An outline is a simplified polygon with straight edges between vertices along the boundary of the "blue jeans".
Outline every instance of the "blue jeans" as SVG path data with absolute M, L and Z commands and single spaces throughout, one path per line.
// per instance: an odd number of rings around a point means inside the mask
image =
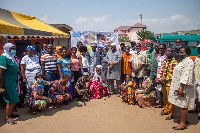
M 58 75 L 57 77 L 57 72 L 56 71 L 54 72 L 45 72 L 45 74 L 48 82 L 49 81 L 54 81 L 59 79 Z M 48 97 L 48 92 L 51 87 L 52 86 L 49 85 L 45 86 L 44 91 L 44 95 Z

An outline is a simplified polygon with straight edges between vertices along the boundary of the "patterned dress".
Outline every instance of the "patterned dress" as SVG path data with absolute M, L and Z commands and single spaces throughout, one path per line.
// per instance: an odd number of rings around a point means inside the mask
M 71 80 L 71 67 L 70 69 L 71 64 L 70 60 L 66 59 L 68 58 L 64 58 L 60 57 L 62 58 L 58 59 L 57 64 L 61 64 L 61 68 L 62 74 L 66 74 L 70 77 L 69 80 L 70 84 L 69 85 L 67 88 L 68 91 L 71 95 L 73 100 L 74 96 L 73 98 L 73 92 Z
M 91 99 L 99 99 L 104 96 L 110 96 L 110 93 L 108 88 L 105 88 L 99 85 L 100 81 L 101 80 L 97 80 L 92 82 L 92 78 L 89 82 L 90 90 Z M 104 82 L 103 83 L 104 85 Z
M 181 61 L 174 69 L 172 79 L 171 85 L 168 98 L 168 101 L 173 104 L 179 107 L 183 108 L 187 108 L 189 107 L 194 108 L 195 98 L 196 94 L 196 90 L 194 87 L 194 64 L 193 60 L 189 57 L 187 57 Z M 184 84 L 185 86 L 183 89 L 184 93 L 185 91 L 185 96 L 183 97 L 179 96 L 175 96 L 174 94 L 175 90 L 178 90 L 180 86 L 180 84 Z
M 135 103 L 135 92 L 137 88 L 137 86 L 135 82 L 134 81 L 130 81 L 121 85 L 124 85 L 124 87 L 121 91 L 121 99 L 124 101 L 128 101 L 129 104 L 134 105 Z
M 155 91 L 153 91 L 153 85 L 152 81 L 150 77 L 147 77 L 147 78 L 143 80 L 142 85 L 143 90 L 139 92 L 138 93 L 138 89 L 137 92 L 136 99 L 138 103 L 139 106 L 145 108 L 150 107 L 154 105 Z
M 58 93 L 64 93 L 64 96 L 66 95 L 69 93 L 66 93 L 66 91 L 67 87 L 65 86 L 63 86 L 61 85 L 59 79 L 57 85 L 55 82 L 52 86 L 52 87 L 57 88 L 56 91 Z M 63 96 L 63 95 L 57 94 L 59 95 L 55 95 L 51 93 L 51 90 L 49 90 L 49 96 L 52 100 L 54 104 L 55 103 L 57 99 L 61 99 Z
M 44 81 L 42 84 L 38 84 L 36 80 L 33 85 L 28 89 L 27 88 L 27 93 L 25 97 L 25 104 L 27 104 L 31 107 L 41 106 L 45 107 L 47 104 L 46 100 L 37 100 L 38 95 L 39 96 L 43 96 L 45 83 Z M 49 97 L 48 99 L 51 101 L 51 100 Z

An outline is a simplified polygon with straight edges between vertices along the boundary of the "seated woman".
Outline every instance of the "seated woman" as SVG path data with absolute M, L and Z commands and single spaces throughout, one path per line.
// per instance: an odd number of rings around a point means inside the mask
M 84 72 L 82 77 L 79 78 L 76 83 L 75 88 L 75 89 L 77 93 L 76 94 L 76 98 L 77 98 L 83 102 L 89 101 L 90 97 L 88 83 L 88 73 L 86 72 Z
M 67 89 L 67 85 L 69 81 L 69 76 L 67 74 L 63 74 L 65 75 L 62 75 L 61 79 L 56 82 L 58 83 L 54 83 L 49 91 L 49 97 L 52 98 L 53 104 L 53 108 L 58 108 L 56 107 L 60 104 L 62 104 L 62 102 L 67 100 L 71 98 L 72 98 Z
M 129 74 L 127 74 L 125 80 L 126 81 L 119 86 L 121 94 L 121 98 L 124 102 L 128 102 L 129 105 L 135 105 L 136 101 L 135 103 L 135 91 L 137 88 L 137 84 L 133 81 L 131 79 L 131 75 Z
M 106 84 L 105 86 L 105 82 L 102 79 L 101 71 L 102 67 L 101 65 L 97 65 L 95 69 L 95 71 L 92 76 L 89 82 L 90 91 L 91 99 L 99 99 L 104 96 L 110 96 L 110 93 L 108 88 Z
M 34 116 L 36 113 L 36 111 L 35 110 L 44 108 L 47 104 L 47 103 L 51 103 L 51 99 L 47 97 L 43 96 L 44 91 L 44 87 L 45 85 L 49 85 L 50 83 L 48 82 L 43 80 L 43 76 L 41 72 L 37 72 L 39 73 L 36 73 L 35 81 L 33 85 L 28 89 L 27 88 L 27 93 L 25 97 L 25 104 L 28 104 L 29 105 L 31 109 L 31 112 Z M 52 84 L 55 82 L 53 81 L 51 83 Z
M 155 91 L 153 91 L 153 84 L 151 79 L 149 75 L 150 75 L 150 71 L 147 69 L 143 71 L 143 76 L 144 78 L 142 84 L 142 88 L 141 90 L 137 90 L 136 93 L 136 101 L 138 102 L 138 106 L 142 107 L 140 108 L 145 108 L 152 107 L 154 104 L 155 95 Z

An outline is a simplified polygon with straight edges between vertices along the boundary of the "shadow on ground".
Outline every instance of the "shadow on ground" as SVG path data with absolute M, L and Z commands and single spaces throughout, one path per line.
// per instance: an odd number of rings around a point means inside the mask
M 17 112 L 15 111 L 13 111 L 13 114 L 19 114 L 20 116 L 20 117 L 15 119 L 18 121 L 24 121 L 35 118 L 42 116 L 52 116 L 58 112 L 64 110 L 69 110 L 75 107 L 80 107 L 85 106 L 81 103 L 83 102 L 73 101 L 75 102 L 71 102 L 67 105 L 64 105 L 60 107 L 59 107 L 56 109 L 50 108 L 52 107 L 44 108 L 43 108 L 41 112 L 37 112 L 37 114 L 36 115 L 32 115 L 30 112 L 30 108 L 28 106 L 24 105 L 24 108 L 17 108 Z M 5 115 L 6 109 L 5 111 L 5 106 L 1 104 L 0 107 L 0 127 L 6 124 L 5 121 Z

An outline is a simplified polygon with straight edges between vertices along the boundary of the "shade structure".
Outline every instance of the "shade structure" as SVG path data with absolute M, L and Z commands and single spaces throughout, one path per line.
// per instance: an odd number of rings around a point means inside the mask
M 63 32 L 58 29 L 43 22 L 39 20 L 32 16 L 25 15 L 18 13 L 10 11 L 0 8 L 0 34 L 15 35 L 22 35 L 41 36 L 60 36 L 69 38 L 70 36 L 70 35 Z

